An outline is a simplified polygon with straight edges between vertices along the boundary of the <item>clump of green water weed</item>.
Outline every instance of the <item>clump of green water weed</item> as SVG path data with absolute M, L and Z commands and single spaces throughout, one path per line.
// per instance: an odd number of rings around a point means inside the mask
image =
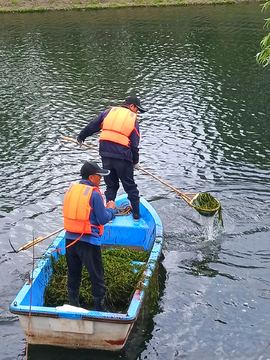
M 145 251 L 139 251 L 122 248 L 115 248 L 110 250 L 102 250 L 102 255 L 104 270 L 104 276 L 106 288 L 106 293 L 107 307 L 109 311 L 118 312 L 125 312 L 134 293 L 146 267 L 145 265 L 133 263 L 135 261 L 142 263 L 146 263 L 150 254 Z M 51 258 L 53 270 L 53 274 L 48 285 L 45 290 L 44 297 L 44 306 L 60 306 L 68 302 L 67 283 L 67 267 L 65 255 L 60 255 L 57 262 L 53 257 Z M 91 290 L 91 286 L 87 270 L 83 266 L 82 273 L 82 277 L 79 300 L 82 307 L 90 310 L 94 308 L 93 298 Z
M 206 192 L 202 192 L 204 193 L 200 193 L 197 197 L 195 197 L 192 203 L 192 205 L 201 215 L 206 216 L 213 216 L 217 211 L 218 213 L 218 217 L 221 222 L 222 227 L 223 226 L 222 211 L 221 205 L 220 204 L 217 199 L 216 199 L 210 194 Z

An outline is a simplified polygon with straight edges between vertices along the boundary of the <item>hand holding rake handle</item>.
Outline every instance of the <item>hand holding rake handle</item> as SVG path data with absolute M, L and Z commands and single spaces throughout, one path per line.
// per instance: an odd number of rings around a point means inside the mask
M 63 136 L 61 136 L 62 141 L 63 140 L 66 140 L 72 142 L 73 142 L 78 145 L 79 145 L 78 141 L 74 139 Z M 85 144 L 83 141 L 82 146 L 84 146 L 93 150 L 98 151 L 98 148 L 90 146 L 91 145 Z

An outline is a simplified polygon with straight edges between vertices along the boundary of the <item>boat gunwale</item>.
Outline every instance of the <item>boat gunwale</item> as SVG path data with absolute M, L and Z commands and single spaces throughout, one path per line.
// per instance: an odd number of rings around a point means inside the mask
M 115 318 L 109 317 L 95 317 L 90 315 L 88 316 L 84 315 L 79 319 L 73 319 L 76 320 L 90 321 L 101 322 L 111 323 L 126 324 L 131 324 L 137 321 L 137 313 L 136 316 L 132 318 L 122 319 Z M 60 319 L 59 313 L 49 313 L 30 311 L 32 312 L 21 310 L 15 310 L 11 308 L 9 308 L 10 312 L 19 316 L 29 316 L 30 312 L 31 313 L 31 317 L 35 316 L 36 317 L 43 317 L 47 318 Z M 112 313 L 110 314 L 114 314 L 116 313 Z M 106 313 L 109 314 L 111 313 Z

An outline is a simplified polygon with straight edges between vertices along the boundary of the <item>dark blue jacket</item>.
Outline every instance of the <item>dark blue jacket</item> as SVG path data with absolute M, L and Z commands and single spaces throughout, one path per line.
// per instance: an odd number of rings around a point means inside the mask
M 140 137 L 138 136 L 139 132 L 139 125 L 137 120 L 135 123 L 135 127 L 138 133 L 134 130 L 129 137 L 130 143 L 130 147 L 128 147 L 108 141 L 100 141 L 99 146 L 99 152 L 101 157 L 107 157 L 121 159 L 126 160 L 136 165 L 139 161 L 139 147 L 138 149 Z M 87 125 L 85 127 L 79 134 L 77 139 L 83 141 L 89 136 L 101 130 L 101 125 L 104 119 L 107 115 L 110 110 L 109 108 L 101 113 L 93 120 Z M 127 108 L 129 106 L 121 106 Z
M 100 193 L 94 190 L 91 197 L 90 201 L 90 205 L 93 209 L 90 214 L 90 223 L 94 225 L 104 225 L 114 218 L 116 210 L 114 210 L 111 208 L 105 208 L 104 204 L 103 199 L 100 194 Z M 96 235 L 91 234 L 87 234 L 83 235 L 79 241 L 83 241 L 96 245 L 100 246 L 101 244 L 100 236 L 98 234 L 99 230 L 93 226 L 92 231 L 96 233 Z M 76 240 L 81 234 L 76 233 L 66 232 L 65 239 Z M 88 180 L 82 179 L 79 184 L 82 184 L 92 186 L 97 186 Z

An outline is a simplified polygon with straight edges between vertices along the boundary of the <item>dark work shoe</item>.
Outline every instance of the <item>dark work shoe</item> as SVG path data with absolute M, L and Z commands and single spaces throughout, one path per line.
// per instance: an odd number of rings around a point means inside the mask
M 132 201 L 131 204 L 133 212 L 133 217 L 134 221 L 138 221 L 140 218 L 140 204 L 139 200 L 137 201 Z
M 106 312 L 106 298 L 104 297 L 102 298 L 94 298 L 94 307 L 95 311 L 101 311 Z
M 140 214 L 138 213 L 133 213 L 133 218 L 135 222 L 139 221 L 140 217 Z
M 68 288 L 69 305 L 76 306 L 76 307 L 80 307 L 79 300 L 79 290 L 75 290 Z

